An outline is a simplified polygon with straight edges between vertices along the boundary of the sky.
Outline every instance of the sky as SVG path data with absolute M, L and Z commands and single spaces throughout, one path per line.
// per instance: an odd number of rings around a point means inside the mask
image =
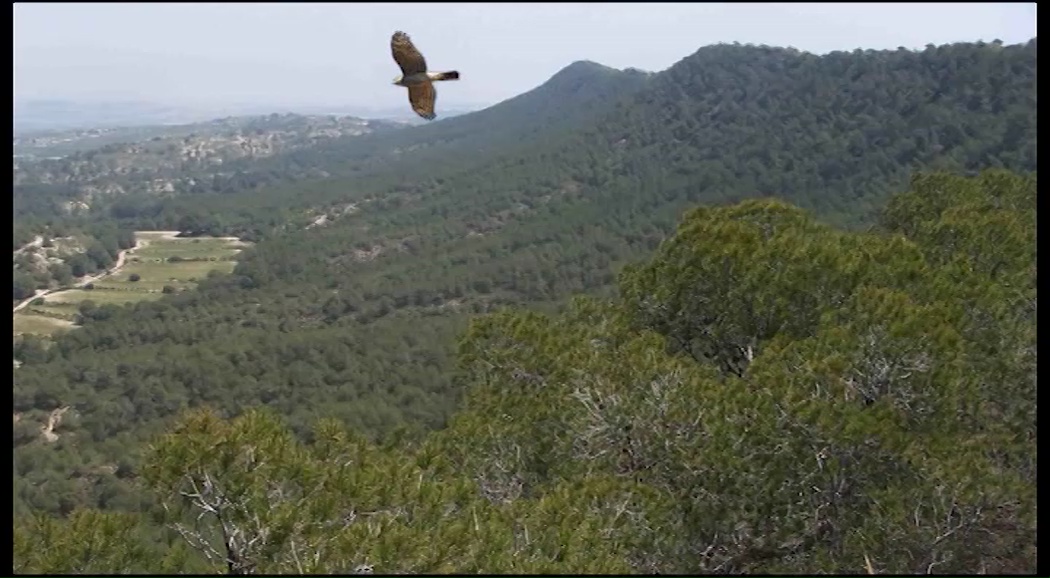
M 400 72 L 390 55 L 389 38 L 395 30 L 407 31 L 433 70 L 458 69 L 462 80 L 440 85 L 438 105 L 475 107 L 493 104 L 534 88 L 575 60 L 589 60 L 616 68 L 662 71 L 707 44 L 733 42 L 786 46 L 820 54 L 836 50 L 920 48 L 928 44 L 999 39 L 1009 44 L 1026 42 L 1036 35 L 1036 3 L 855 3 L 833 4 L 779 3 L 760 4 L 676 3 L 537 3 L 450 4 L 375 3 L 15 3 L 14 7 L 15 99 L 134 100 L 178 105 L 229 103 L 300 105 L 346 105 L 381 108 L 401 105 L 405 90 L 390 84 Z

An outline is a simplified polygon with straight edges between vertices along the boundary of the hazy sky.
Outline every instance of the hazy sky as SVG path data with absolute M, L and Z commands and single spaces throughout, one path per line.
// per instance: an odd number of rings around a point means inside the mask
M 1000 39 L 1009 44 L 1024 42 L 1035 36 L 1035 3 L 882 4 L 868 3 L 844 4 L 456 4 L 358 3 L 178 4 L 174 3 L 48 4 L 14 4 L 15 98 L 135 99 L 174 104 L 202 103 L 331 104 L 378 107 L 399 106 L 405 91 L 390 84 L 399 71 L 390 55 L 389 42 L 393 30 L 407 31 L 434 69 L 458 69 L 463 79 L 441 85 L 439 106 L 492 104 L 533 88 L 575 60 L 591 60 L 617 68 L 633 67 L 653 71 L 663 70 L 706 44 L 731 41 L 792 47 L 817 53 L 858 48 L 921 48 L 927 44 Z

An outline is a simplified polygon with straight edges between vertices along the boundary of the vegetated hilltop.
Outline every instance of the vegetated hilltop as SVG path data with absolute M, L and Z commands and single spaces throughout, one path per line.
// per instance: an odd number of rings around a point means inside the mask
M 461 400 L 451 345 L 472 315 L 508 305 L 554 308 L 575 292 L 611 293 L 621 264 L 651 256 L 686 207 L 770 195 L 808 207 L 818 219 L 852 224 L 871 222 L 871 214 L 920 167 L 968 171 L 1001 165 L 1023 172 L 1035 169 L 1035 41 L 1022 46 L 963 44 L 908 51 L 836 53 L 821 57 L 766 47 L 720 46 L 706 47 L 662 73 L 617 72 L 591 65 L 573 65 L 546 85 L 491 109 L 385 135 L 367 135 L 264 160 L 276 169 L 284 162 L 331 172 L 332 178 L 286 186 L 180 196 L 162 200 L 128 196 L 110 214 L 120 226 L 165 229 L 183 221 L 224 232 L 252 231 L 263 239 L 244 254 L 232 276 L 216 276 L 189 292 L 126 308 L 98 307 L 81 328 L 48 347 L 32 338 L 19 342 L 15 405 L 26 425 L 67 404 L 61 440 L 46 447 L 32 436 L 21 437 L 16 507 L 56 512 L 79 502 L 126 510 L 139 507 L 132 484 L 102 469 L 125 459 L 124 479 L 134 479 L 136 447 L 182 409 L 206 404 L 231 415 L 261 403 L 278 411 L 304 437 L 318 417 L 331 417 L 372 436 L 406 423 L 440 428 Z M 533 117 L 562 119 L 519 139 L 509 131 L 532 129 Z M 489 127 L 445 138 L 470 122 Z M 368 143 L 398 144 L 400 155 L 378 145 L 367 153 Z M 475 142 L 508 142 L 479 153 Z M 362 150 L 360 158 L 332 152 Z M 610 82 L 597 90 L 593 77 Z
M 1036 567 L 1036 391 L 1035 178 L 996 169 L 972 178 L 946 174 L 918 175 L 909 192 L 892 198 L 875 232 L 849 232 L 829 227 L 795 206 L 770 198 L 690 211 L 654 255 L 622 272 L 617 299 L 579 298 L 557 316 L 513 309 L 476 319 L 461 339 L 458 360 L 467 402 L 442 431 L 375 444 L 338 421 L 322 421 L 302 440 L 272 411 L 251 410 L 230 421 L 207 411 L 191 412 L 145 451 L 140 467 L 120 463 L 115 470 L 151 488 L 152 513 L 75 512 L 67 521 L 18 517 L 14 533 L 15 568 L 22 572 L 437 573 L 760 573 L 1033 573 Z M 54 444 L 74 445 L 85 436 L 73 429 Z M 16 476 L 16 497 L 30 481 Z M 220 384 L 200 383 L 202 391 L 222 390 Z M 331 351 L 305 350 L 317 361 Z

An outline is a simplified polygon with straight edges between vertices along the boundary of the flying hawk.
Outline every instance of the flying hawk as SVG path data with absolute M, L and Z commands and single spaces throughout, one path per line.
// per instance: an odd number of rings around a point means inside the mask
M 407 88 L 411 106 L 418 115 L 428 120 L 433 120 L 436 116 L 434 110 L 436 98 L 436 92 L 432 81 L 459 80 L 459 71 L 439 72 L 427 72 L 427 65 L 424 57 L 413 44 L 408 35 L 398 30 L 392 35 L 391 46 L 393 57 L 401 69 L 403 74 L 394 79 L 393 84 Z

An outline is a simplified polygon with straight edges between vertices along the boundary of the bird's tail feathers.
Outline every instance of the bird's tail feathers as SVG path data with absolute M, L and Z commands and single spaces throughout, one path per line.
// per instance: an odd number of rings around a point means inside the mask
M 432 73 L 428 75 L 432 81 L 459 80 L 461 74 L 457 71 L 448 71 L 450 72 Z

